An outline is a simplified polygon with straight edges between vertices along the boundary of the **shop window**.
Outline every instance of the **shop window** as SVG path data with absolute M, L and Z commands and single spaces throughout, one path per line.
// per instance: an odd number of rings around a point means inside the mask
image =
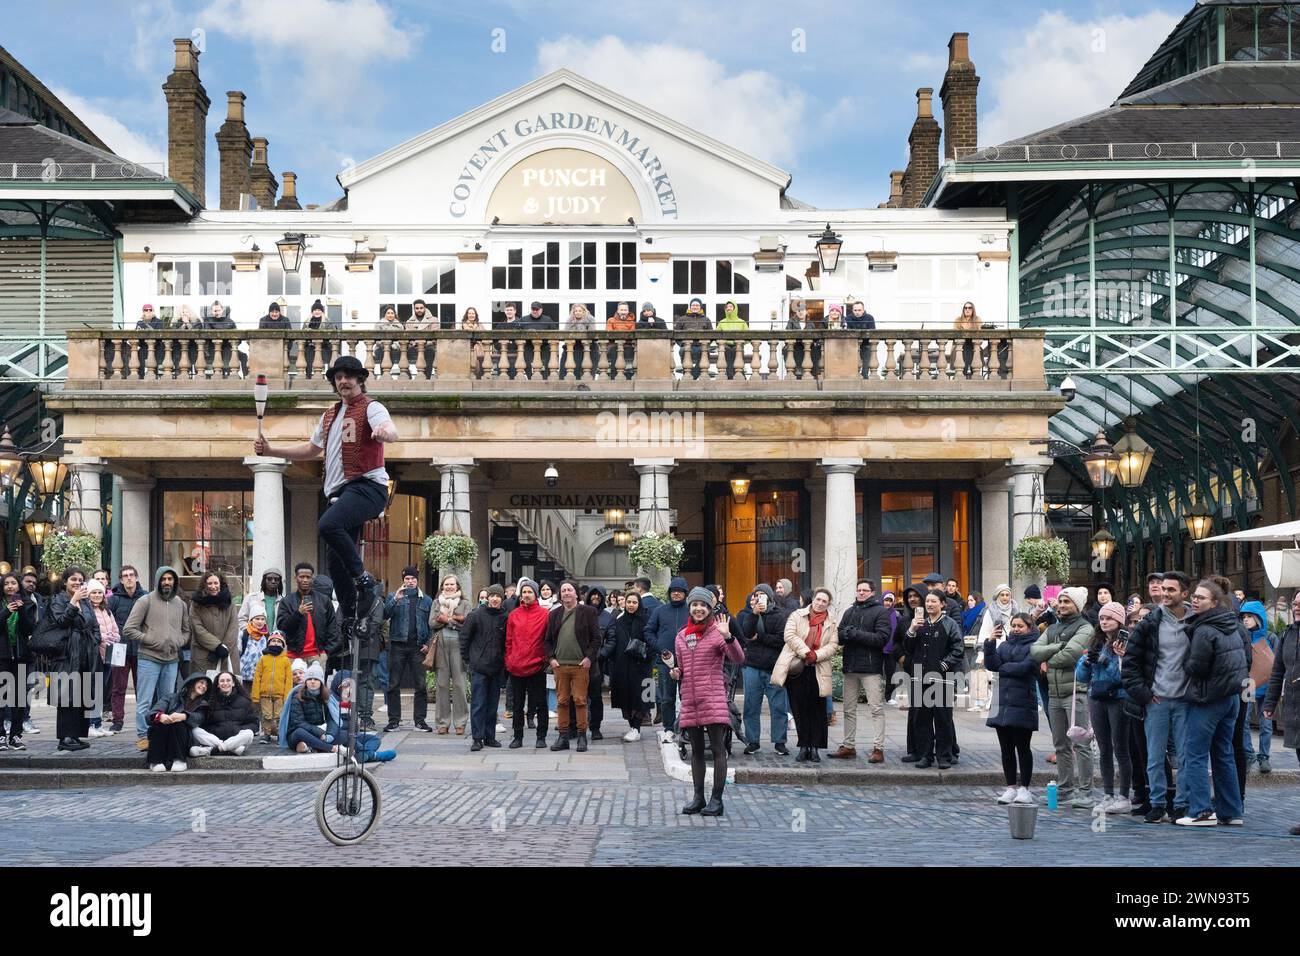
M 789 578 L 800 590 L 809 587 L 808 571 L 794 572 L 797 549 L 803 549 L 802 492 L 796 489 L 781 489 L 755 482 L 745 502 L 738 505 L 729 493 L 718 494 L 713 500 L 714 573 L 726 593 L 729 608 L 736 614 L 758 582 L 773 585 L 781 578 Z
M 635 290 L 637 283 L 637 261 L 636 244 L 632 242 L 606 242 L 606 285 L 608 289 Z
M 383 584 L 386 592 L 390 593 L 401 586 L 403 566 L 412 565 L 424 567 L 420 548 L 427 533 L 428 500 L 422 496 L 395 494 L 392 503 L 380 517 L 366 523 L 363 532 L 363 542 L 367 567 Z
M 568 264 L 569 286 L 570 290 L 587 289 L 595 289 L 597 285 L 596 242 L 568 242 Z
M 439 327 L 445 329 L 455 328 L 457 323 L 456 304 L 456 260 L 452 258 L 406 260 L 398 259 L 380 260 L 379 267 L 380 308 L 377 318 L 381 318 L 385 309 L 391 305 L 403 323 L 413 316 L 415 298 L 423 299 L 428 310 L 438 317 Z
M 559 242 L 548 242 L 542 244 L 539 250 L 531 256 L 532 268 L 532 285 L 534 289 L 560 289 Z
M 930 492 L 899 491 L 881 493 L 881 536 L 902 535 L 935 535 L 937 526 L 934 494 Z
M 295 329 L 305 328 L 310 321 L 312 303 L 319 298 L 325 307 L 324 327 L 341 329 L 343 312 L 341 275 L 342 267 L 320 260 L 311 260 L 303 265 L 298 273 L 286 273 L 278 262 L 270 262 L 265 270 L 267 280 L 266 291 L 269 297 L 280 301 L 283 313 Z
M 952 561 L 950 575 L 958 581 L 960 592 L 965 595 L 970 593 L 971 535 L 971 515 L 970 492 L 963 490 L 953 491 Z
M 162 537 L 162 564 L 174 567 L 185 579 L 194 578 L 207 571 L 215 571 L 234 579 L 232 589 L 243 590 L 239 583 L 246 580 L 251 570 L 253 535 L 253 495 L 251 491 L 165 491 L 163 495 Z M 198 582 L 186 580 L 186 586 L 192 586 Z

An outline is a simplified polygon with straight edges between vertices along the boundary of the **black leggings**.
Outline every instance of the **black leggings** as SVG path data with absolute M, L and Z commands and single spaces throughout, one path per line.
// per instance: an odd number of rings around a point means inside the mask
M 707 730 L 713 754 L 713 780 L 712 797 L 716 799 L 721 797 L 726 780 L 728 762 L 725 745 L 725 734 L 729 728 L 727 724 L 712 724 L 705 726 L 692 726 L 685 729 L 691 749 L 692 778 L 696 797 L 703 798 L 706 767 L 705 769 L 704 735 Z
M 1005 781 L 1008 786 L 1017 786 L 1017 759 L 1019 764 L 1019 786 L 1029 788 L 1032 778 L 1032 754 L 1030 744 L 1033 731 L 1027 728 L 1015 727 L 995 727 L 1000 747 Z

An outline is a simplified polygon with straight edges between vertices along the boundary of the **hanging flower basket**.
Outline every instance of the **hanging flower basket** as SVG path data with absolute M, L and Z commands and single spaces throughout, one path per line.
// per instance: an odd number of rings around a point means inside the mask
M 87 576 L 101 564 L 102 545 L 99 538 L 84 532 L 60 529 L 45 540 L 42 552 L 42 561 L 45 569 L 61 576 L 67 568 L 74 566 L 82 567 L 86 572 Z
M 473 565 L 478 555 L 478 548 L 473 538 L 467 535 L 435 533 L 426 537 L 422 546 L 422 554 L 428 566 L 433 569 L 458 568 L 467 568 Z
M 1013 564 L 1017 576 L 1024 578 L 1048 577 L 1062 582 L 1068 581 L 1070 572 L 1070 557 L 1068 547 L 1064 539 L 1053 537 L 1032 536 L 1024 538 L 1016 544 L 1013 553 Z
M 628 548 L 628 560 L 631 567 L 636 568 L 677 570 L 682 562 L 684 554 L 684 544 L 671 535 L 661 535 L 653 533 L 648 533 L 633 542 Z

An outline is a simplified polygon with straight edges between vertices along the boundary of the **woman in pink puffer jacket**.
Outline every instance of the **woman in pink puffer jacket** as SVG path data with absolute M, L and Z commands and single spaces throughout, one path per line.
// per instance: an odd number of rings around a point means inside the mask
M 679 730 L 687 735 L 691 748 L 692 777 L 695 798 L 681 809 L 683 813 L 721 816 L 724 810 L 721 797 L 727 774 L 725 735 L 730 726 L 728 700 L 723 674 L 724 658 L 738 664 L 744 661 L 744 651 L 730 632 L 727 619 L 714 618 L 713 611 L 716 600 L 711 591 L 697 586 L 688 594 L 688 623 L 676 636 L 676 664 L 670 672 L 672 678 L 680 682 L 678 721 Z M 704 799 L 705 773 L 704 738 L 706 730 L 714 756 L 712 796 L 706 806 Z

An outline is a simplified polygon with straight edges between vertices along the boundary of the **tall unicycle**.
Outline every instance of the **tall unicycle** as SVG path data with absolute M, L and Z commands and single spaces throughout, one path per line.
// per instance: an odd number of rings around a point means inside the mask
M 339 766 L 328 775 L 319 787 L 315 801 L 316 821 L 325 838 L 337 846 L 350 846 L 362 842 L 374 832 L 380 820 L 382 805 L 380 789 L 375 777 L 363 766 L 364 750 L 357 747 L 357 739 L 356 676 L 361 641 L 373 637 L 369 633 L 374 596 L 370 595 L 368 600 L 359 600 L 357 617 L 343 624 L 350 641 L 351 671 L 354 676 L 352 694 L 341 694 L 340 707 L 346 709 L 347 725 L 346 744 L 337 751 Z

